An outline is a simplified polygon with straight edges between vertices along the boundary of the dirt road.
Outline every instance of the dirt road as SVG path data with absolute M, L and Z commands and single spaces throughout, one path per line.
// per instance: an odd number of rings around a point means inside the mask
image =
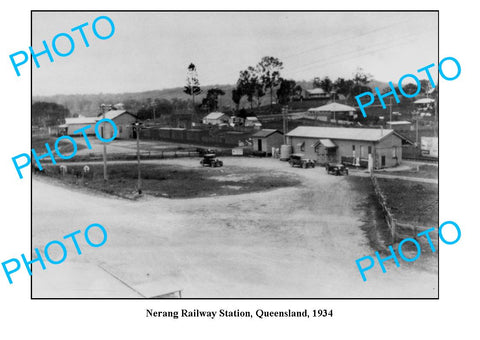
M 401 262 L 401 268 L 396 268 L 391 260 L 387 264 L 387 273 L 383 274 L 378 265 L 367 273 L 368 282 L 363 282 L 355 264 L 356 259 L 374 253 L 361 229 L 363 212 L 357 208 L 357 203 L 365 198 L 365 193 L 356 192 L 344 178 L 326 175 L 324 168 L 306 169 L 292 169 L 285 163 L 270 159 L 224 158 L 225 166 L 260 167 L 267 172 L 280 171 L 299 174 L 304 185 L 293 188 L 285 188 L 259 193 L 195 199 L 174 199 L 145 197 L 136 202 L 62 187 L 33 178 L 33 246 L 41 248 L 48 242 L 94 223 L 101 223 L 108 231 L 108 242 L 100 248 L 89 248 L 84 241 L 79 243 L 85 253 L 76 256 L 73 245 L 68 245 L 69 257 L 63 264 L 56 266 L 49 264 L 47 270 L 34 272 L 33 296 L 71 296 L 136 297 L 135 290 L 148 297 L 182 288 L 185 297 L 437 297 L 437 270 L 426 271 L 419 264 Z M 198 159 L 151 160 L 188 167 L 198 166 Z M 99 265 L 117 277 L 116 278 L 99 269 Z

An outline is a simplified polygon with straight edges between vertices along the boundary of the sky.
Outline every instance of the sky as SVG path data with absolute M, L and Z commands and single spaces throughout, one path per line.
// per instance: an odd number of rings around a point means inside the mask
M 55 61 L 51 63 L 46 55 L 38 57 L 40 68 L 32 67 L 33 95 L 117 93 L 156 90 L 185 85 L 187 66 L 192 62 L 196 65 L 201 86 L 220 84 L 235 84 L 240 71 L 257 64 L 266 55 L 279 58 L 283 63 L 282 77 L 297 80 L 310 80 L 315 77 L 348 78 L 360 67 L 377 80 L 396 83 L 401 76 L 407 73 L 417 74 L 417 70 L 438 60 L 438 13 L 432 12 L 150 12 L 34 12 L 32 24 L 32 46 L 34 51 L 42 51 L 44 39 L 51 48 L 52 38 L 58 33 L 69 32 L 76 44 L 72 54 L 66 57 L 53 56 Z M 92 31 L 92 22 L 100 15 L 110 16 L 115 26 L 115 32 L 111 38 L 104 40 L 96 38 Z M 88 26 L 84 30 L 90 46 L 86 48 L 78 31 L 70 33 L 70 29 L 86 22 Z M 99 21 L 97 28 L 100 34 L 108 34 L 109 27 L 106 21 Z M 60 38 L 57 42 L 58 50 L 66 52 L 69 48 L 66 39 Z M 418 78 L 427 79 L 423 72 Z M 433 73 L 435 81 L 437 77 L 435 68 Z

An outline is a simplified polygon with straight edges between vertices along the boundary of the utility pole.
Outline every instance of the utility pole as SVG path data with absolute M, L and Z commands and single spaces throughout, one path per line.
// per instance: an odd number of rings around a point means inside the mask
M 138 177 L 138 181 L 137 186 L 138 194 L 142 194 L 141 181 L 140 159 L 140 148 L 139 144 L 140 132 L 140 124 L 139 122 L 135 122 L 134 125 L 136 129 L 137 145 L 137 159 Z
M 418 117 L 416 117 L 416 147 L 418 147 Z
M 284 107 L 282 107 L 283 119 L 283 132 L 284 144 L 286 144 L 286 135 L 287 131 L 286 124 L 286 113 L 288 110 L 288 106 Z
M 390 96 L 389 101 L 390 99 L 390 106 L 389 104 L 390 108 L 390 122 L 391 124 L 392 122 L 392 99 Z M 390 123 L 390 128 L 392 126 Z
M 103 165 L 104 178 L 104 182 L 105 184 L 108 180 L 107 169 L 107 147 L 106 143 L 102 143 L 103 145 L 103 159 L 104 167 Z M 105 104 L 101 104 L 100 109 L 101 107 L 102 115 L 103 120 L 105 117 L 105 112 L 106 106 Z M 103 124 L 101 128 L 102 139 L 103 138 L 105 138 L 105 125 Z

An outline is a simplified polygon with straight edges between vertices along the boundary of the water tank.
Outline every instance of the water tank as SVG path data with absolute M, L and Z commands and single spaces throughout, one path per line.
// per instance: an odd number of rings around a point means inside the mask
M 289 159 L 291 154 L 292 154 L 292 149 L 291 145 L 281 145 L 280 154 L 280 160 L 285 161 Z

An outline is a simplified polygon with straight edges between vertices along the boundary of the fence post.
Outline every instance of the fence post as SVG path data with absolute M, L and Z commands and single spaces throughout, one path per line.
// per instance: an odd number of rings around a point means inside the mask
M 391 219 L 392 236 L 392 244 L 394 244 L 396 240 L 396 220 L 392 218 Z

